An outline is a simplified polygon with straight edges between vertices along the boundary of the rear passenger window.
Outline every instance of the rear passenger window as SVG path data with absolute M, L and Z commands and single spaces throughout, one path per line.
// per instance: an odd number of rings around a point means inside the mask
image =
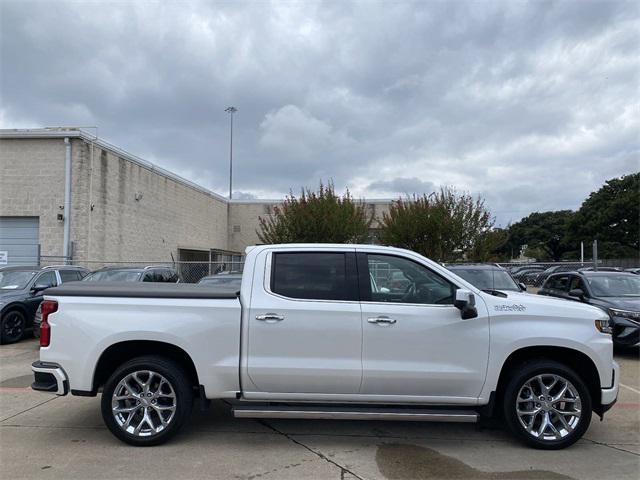
M 273 293 L 293 298 L 317 300 L 354 300 L 355 288 L 347 281 L 348 277 L 354 281 L 356 276 L 347 275 L 347 259 L 345 253 L 318 253 L 274 253 L 272 263 L 271 289 Z
M 78 271 L 72 270 L 59 270 L 59 273 L 62 283 L 77 281 L 81 278 Z
M 568 291 L 569 280 L 569 276 L 564 275 L 551 278 L 547 287 L 549 289 L 561 291 Z

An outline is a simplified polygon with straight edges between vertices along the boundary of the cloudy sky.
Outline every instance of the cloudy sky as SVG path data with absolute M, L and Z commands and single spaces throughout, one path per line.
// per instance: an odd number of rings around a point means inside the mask
M 275 198 L 331 178 L 339 191 L 347 187 L 357 196 L 384 198 L 427 192 L 446 184 L 484 197 L 502 226 L 534 211 L 578 207 L 585 196 L 612 177 L 640 170 L 640 4 L 636 2 L 543 1 L 527 2 L 257 2 L 42 2 L 0 0 L 1 79 L 0 128 L 76 125 L 97 126 L 100 137 L 219 192 L 227 194 L 229 124 L 224 109 L 231 104 L 238 108 L 235 120 L 234 191 L 244 197 Z

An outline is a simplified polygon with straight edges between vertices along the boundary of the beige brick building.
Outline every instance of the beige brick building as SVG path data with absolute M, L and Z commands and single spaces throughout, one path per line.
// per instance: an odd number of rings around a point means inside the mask
M 256 232 L 260 217 L 268 215 L 279 200 L 230 200 L 105 142 L 80 129 L 56 129 L 0 130 L 0 255 L 5 251 L 10 264 L 31 263 L 41 257 L 64 262 L 65 227 L 69 238 L 67 254 L 75 262 L 169 262 L 173 260 L 198 260 L 219 259 L 243 252 L 246 247 L 259 242 Z M 389 200 L 367 202 L 377 219 L 388 206 Z M 65 211 L 65 180 L 70 169 L 69 213 Z

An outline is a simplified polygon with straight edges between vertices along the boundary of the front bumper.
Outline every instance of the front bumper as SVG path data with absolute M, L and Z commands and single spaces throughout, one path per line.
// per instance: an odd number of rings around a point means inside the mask
M 612 385 L 606 388 L 601 388 L 601 404 L 604 411 L 608 410 L 616 401 L 618 396 L 619 388 L 619 364 L 614 361 L 613 364 L 613 378 Z
M 625 318 L 617 317 L 612 317 L 611 322 L 613 329 L 613 338 L 614 346 L 619 347 L 632 347 L 636 345 L 640 342 L 640 325 L 633 321 Z
M 34 390 L 44 392 L 53 393 L 57 395 L 66 395 L 69 391 L 69 382 L 66 374 L 60 365 L 54 363 L 37 361 L 32 364 L 32 370 L 34 374 L 34 381 L 30 387 Z

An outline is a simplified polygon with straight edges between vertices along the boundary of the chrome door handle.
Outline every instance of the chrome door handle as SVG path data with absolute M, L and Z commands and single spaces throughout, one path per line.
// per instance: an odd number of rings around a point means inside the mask
M 273 313 L 268 313 L 266 314 L 259 315 L 255 316 L 256 320 L 263 321 L 267 323 L 273 323 L 278 322 L 284 320 L 284 316 L 282 315 L 277 314 Z
M 368 322 L 374 324 L 391 325 L 396 323 L 397 321 L 396 319 L 390 318 L 386 316 L 379 316 L 377 317 L 371 317 L 367 319 Z

